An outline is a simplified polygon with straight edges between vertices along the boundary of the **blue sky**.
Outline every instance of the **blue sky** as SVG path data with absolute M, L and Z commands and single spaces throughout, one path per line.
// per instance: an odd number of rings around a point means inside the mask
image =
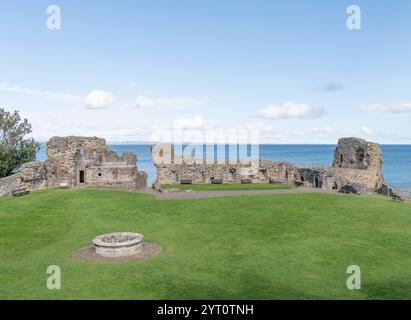
M 139 141 L 152 139 L 152 130 L 173 128 L 203 130 L 214 127 L 225 129 L 246 128 L 259 131 L 263 143 L 335 143 L 340 136 L 357 136 L 382 143 L 411 143 L 411 92 L 410 88 L 411 66 L 411 3 L 407 1 L 325 1 L 271 1 L 213 1 L 157 1 L 38 1 L 2 0 L 0 15 L 0 104 L 8 110 L 17 109 L 33 123 L 33 136 L 42 141 L 54 135 L 99 135 L 111 141 Z M 47 7 L 53 3 L 61 8 L 62 29 L 53 31 L 47 29 Z M 350 30 L 346 28 L 347 6 L 355 4 L 361 8 L 361 30 Z

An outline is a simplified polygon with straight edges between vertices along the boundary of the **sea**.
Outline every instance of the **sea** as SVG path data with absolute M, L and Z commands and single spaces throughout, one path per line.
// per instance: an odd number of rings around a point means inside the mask
M 335 145 L 309 145 L 307 144 L 301 145 L 294 144 L 284 145 L 262 144 L 255 148 L 248 147 L 249 158 L 257 158 L 274 161 L 286 161 L 298 165 L 329 166 L 332 164 Z M 411 145 L 382 145 L 383 159 L 383 173 L 386 181 L 391 187 L 411 190 Z M 133 152 L 137 154 L 138 162 L 138 169 L 144 171 L 148 174 L 148 185 L 152 185 L 156 178 L 156 171 L 151 159 L 151 144 L 113 144 L 108 146 L 120 155 L 125 152 Z M 46 147 L 43 143 L 37 154 L 37 161 L 46 161 Z M 228 146 L 225 146 L 225 159 L 231 159 L 230 150 Z M 215 145 L 215 154 L 217 154 L 217 149 Z M 202 147 L 206 151 L 206 145 Z

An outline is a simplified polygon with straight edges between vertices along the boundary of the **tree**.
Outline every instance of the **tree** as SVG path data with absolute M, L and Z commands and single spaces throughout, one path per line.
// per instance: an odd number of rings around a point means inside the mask
M 35 160 L 37 149 L 38 151 L 40 145 L 31 138 L 25 140 L 25 136 L 31 132 L 31 125 L 27 119 L 22 120 L 17 110 L 12 113 L 0 108 L 0 178 L 8 176 L 16 172 L 20 168 L 21 164 Z

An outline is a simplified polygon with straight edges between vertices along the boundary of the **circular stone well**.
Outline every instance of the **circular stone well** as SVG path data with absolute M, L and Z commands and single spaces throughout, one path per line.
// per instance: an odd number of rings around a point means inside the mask
M 137 233 L 125 232 L 119 232 L 115 233 L 111 233 L 98 236 L 93 240 L 93 242 L 96 254 L 105 257 L 122 257 L 134 255 L 142 251 L 143 243 L 143 235 Z

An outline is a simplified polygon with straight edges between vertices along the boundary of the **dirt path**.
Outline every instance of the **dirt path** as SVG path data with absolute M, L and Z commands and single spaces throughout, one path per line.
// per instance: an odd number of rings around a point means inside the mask
M 159 200 L 182 199 L 196 199 L 207 198 L 224 197 L 231 196 L 254 195 L 260 195 L 283 194 L 308 193 L 317 193 L 336 194 L 340 194 L 334 190 L 328 190 L 316 188 L 305 188 L 288 189 L 278 190 L 253 190 L 219 191 L 187 191 L 159 192 L 148 188 L 145 192 L 154 196 Z

